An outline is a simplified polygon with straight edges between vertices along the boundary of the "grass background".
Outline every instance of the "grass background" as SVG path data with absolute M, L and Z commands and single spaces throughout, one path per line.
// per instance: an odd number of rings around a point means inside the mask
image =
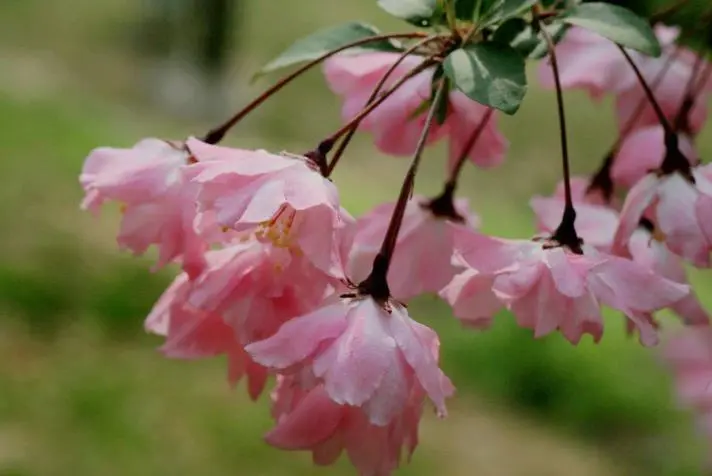
M 0 476 L 47 475 L 248 475 L 351 474 L 343 461 L 337 470 L 314 470 L 306 455 L 282 454 L 264 445 L 259 436 L 270 427 L 266 397 L 258 404 L 247 403 L 243 388 L 227 389 L 223 361 L 169 362 L 154 351 L 159 340 L 143 335 L 141 322 L 175 270 L 149 274 L 150 257 L 138 260 L 115 251 L 116 210 L 109 210 L 98 220 L 79 212 L 78 172 L 88 151 L 99 145 L 128 146 L 143 136 L 180 138 L 206 131 L 214 121 L 167 114 L 152 106 L 143 73 L 153 65 L 135 54 L 135 36 L 142 14 L 142 2 L 135 0 L 4 0 L 0 5 L 0 238 Z M 668 378 L 652 351 L 623 336 L 623 318 L 611 313 L 602 345 L 585 342 L 575 348 L 556 336 L 538 340 L 513 325 L 511 317 L 503 313 L 494 329 L 484 333 L 464 332 L 438 300 L 425 296 L 412 306 L 412 314 L 441 332 L 444 367 L 459 389 L 449 420 L 425 419 L 421 446 L 412 463 L 399 474 L 565 475 L 696 475 L 705 448 L 695 437 L 688 415 L 675 409 Z M 506 165 L 492 171 L 467 170 L 462 189 L 483 219 L 485 231 L 508 237 L 532 235 L 534 222 L 526 201 L 536 193 L 549 193 L 561 174 L 554 94 L 533 87 L 517 117 L 501 119 L 501 127 L 512 143 Z M 247 0 L 238 23 L 238 41 L 230 74 L 232 103 L 238 105 L 267 84 L 247 85 L 251 72 L 297 37 L 328 24 L 359 18 L 394 31 L 408 28 L 382 14 L 370 0 L 342 0 L 336 8 L 318 0 L 303 0 L 289 12 L 283 2 Z M 232 145 L 301 151 L 310 148 L 338 126 L 338 104 L 315 71 L 247 119 L 228 140 Z M 395 196 L 407 161 L 377 155 L 366 136 L 360 136 L 334 175 L 348 209 L 357 214 Z M 610 103 L 593 104 L 581 94 L 566 94 L 575 173 L 584 174 L 594 169 L 612 142 L 615 128 Z M 443 178 L 443 149 L 429 150 L 418 192 L 436 194 Z M 692 273 L 706 306 L 712 306 L 709 274 Z M 712 137 L 707 129 L 698 142 L 703 158 L 712 153 Z

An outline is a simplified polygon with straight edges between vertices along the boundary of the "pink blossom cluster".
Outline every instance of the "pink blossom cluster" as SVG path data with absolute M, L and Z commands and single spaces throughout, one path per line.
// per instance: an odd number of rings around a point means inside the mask
M 147 138 L 130 149 L 98 148 L 88 156 L 80 179 L 86 193 L 83 207 L 96 211 L 105 200 L 121 203 L 122 215 L 118 245 L 140 255 L 154 244 L 160 253 L 155 269 L 177 261 L 183 270 L 158 301 L 146 321 L 146 330 L 166 337 L 161 350 L 169 357 L 187 360 L 227 355 L 229 382 L 246 380 L 249 395 L 257 400 L 274 374 L 277 380 L 270 395 L 275 423 L 265 440 L 279 449 L 310 451 L 316 464 L 329 465 L 344 452 L 362 475 L 389 475 L 418 445 L 418 426 L 427 399 L 442 418 L 455 388 L 439 366 L 439 339 L 434 331 L 410 317 L 406 302 L 423 293 L 439 294 L 465 326 L 485 330 L 500 311 L 506 309 L 538 338 L 557 331 L 575 345 L 587 333 L 597 342 L 603 335 L 602 306 L 618 310 L 645 346 L 657 344 L 659 329 L 653 313 L 669 307 L 688 325 L 705 326 L 709 319 L 687 281 L 684 263 L 709 268 L 712 245 L 712 165 L 700 165 L 693 142 L 706 117 L 704 99 L 712 90 L 712 81 L 701 86 L 698 99 L 673 139 L 667 136 L 647 104 L 637 79 L 613 44 L 574 28 L 557 47 L 564 88 L 585 88 L 595 98 L 612 93 L 624 138 L 606 171 L 616 190 L 588 178 L 575 178 L 548 197 L 535 197 L 531 202 L 541 234 L 533 238 L 507 239 L 484 235 L 465 198 L 455 198 L 456 173 L 461 156 L 483 169 L 502 163 L 508 146 L 489 110 L 456 90 L 448 91 L 446 118 L 427 130 L 425 104 L 431 97 L 435 67 L 427 68 L 410 79 L 360 123 L 381 151 L 393 155 L 413 155 L 425 127 L 427 143 L 448 140 L 450 179 L 439 197 L 412 196 L 402 211 L 393 254 L 383 269 L 383 246 L 401 202 L 382 204 L 357 220 L 341 205 L 338 190 L 314 155 L 228 148 L 192 138 L 180 143 Z M 381 52 L 332 56 L 323 67 L 330 88 L 343 99 L 343 115 L 346 122 L 365 108 L 374 88 L 401 55 Z M 676 31 L 662 27 L 656 29 L 665 50 L 661 58 L 634 56 L 649 83 L 665 69 L 655 94 L 671 120 L 675 120 L 696 55 L 675 45 Z M 699 401 L 700 375 L 710 375 L 712 345 L 708 340 L 696 355 L 707 367 L 695 373 L 692 400 Z M 392 85 L 424 60 L 411 54 L 395 68 L 384 86 Z M 545 85 L 553 85 L 549 65 L 543 61 L 539 75 Z M 576 214 L 566 207 L 565 186 L 570 185 Z M 483 126 L 475 146 L 468 147 L 470 135 Z

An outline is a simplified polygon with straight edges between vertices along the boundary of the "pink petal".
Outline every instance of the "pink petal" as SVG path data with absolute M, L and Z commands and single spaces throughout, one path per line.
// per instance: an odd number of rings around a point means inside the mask
M 705 266 L 709 264 L 710 245 L 698 221 L 695 207 L 699 194 L 693 185 L 680 175 L 676 173 L 665 178 L 659 189 L 659 200 L 656 210 L 656 214 L 658 225 L 665 236 L 667 244 L 672 251 L 700 266 Z
M 389 321 L 390 329 L 406 360 L 414 370 L 421 384 L 436 407 L 440 416 L 444 417 L 447 413 L 445 399 L 453 394 L 454 389 L 438 366 L 436 359 L 427 348 L 439 345 L 437 334 L 430 329 L 411 320 L 405 309 L 400 306 L 394 306 L 393 312 Z
M 493 238 L 462 227 L 454 230 L 455 247 L 467 263 L 474 269 L 484 274 L 495 273 L 510 266 L 517 261 L 518 256 L 529 247 L 535 248 L 536 244 L 524 244 L 518 241 Z
M 588 271 L 580 266 L 575 266 L 573 262 L 576 258 L 570 255 L 562 248 L 554 248 L 545 253 L 544 258 L 544 262 L 549 269 L 557 291 L 565 296 L 574 298 L 579 297 L 585 293 L 586 289 L 586 272 Z
M 308 449 L 323 443 L 335 433 L 342 422 L 344 410 L 330 400 L 323 388 L 318 387 L 310 391 L 307 395 L 294 410 L 279 421 L 275 427 L 265 437 L 267 443 L 278 448 L 288 450 L 301 450 Z
M 466 325 L 470 325 L 476 328 L 485 328 L 489 326 L 493 317 L 503 306 L 501 302 L 492 291 L 493 279 L 489 276 L 480 274 L 473 270 L 467 270 L 453 278 L 450 284 L 441 291 L 440 296 L 452 306 L 455 316 L 459 319 L 463 320 Z
M 636 130 L 629 134 L 622 143 L 615 157 L 611 171 L 611 175 L 615 182 L 628 188 L 633 186 L 647 174 L 660 167 L 666 154 L 664 139 L 665 132 L 661 126 L 655 125 Z
M 339 303 L 316 310 L 310 314 L 286 322 L 275 335 L 267 339 L 247 345 L 244 349 L 253 357 L 255 361 L 269 368 L 284 369 L 303 361 L 313 355 L 323 342 L 328 342 L 336 338 L 346 330 L 348 324 L 347 319 L 347 312 L 343 304 Z
M 323 378 L 325 388 L 331 399 L 340 404 L 360 406 L 367 401 L 381 384 L 397 344 L 385 328 L 385 322 L 390 316 L 373 299 L 367 298 L 359 302 L 350 309 L 346 317 L 348 326 L 326 351 L 315 358 L 313 368 L 315 376 Z
M 648 207 L 652 204 L 657 194 L 659 182 L 658 178 L 652 174 L 648 174 L 635 185 L 629 192 L 620 215 L 620 222 L 614 238 L 613 251 L 616 253 L 625 253 L 630 238 L 639 225 L 640 221 Z
M 628 259 L 610 256 L 607 260 L 595 266 L 589 274 L 589 286 L 596 296 L 604 303 L 627 314 L 634 311 L 651 312 L 668 306 L 687 296 L 690 291 L 689 286 L 677 283 L 663 278 L 642 266 Z

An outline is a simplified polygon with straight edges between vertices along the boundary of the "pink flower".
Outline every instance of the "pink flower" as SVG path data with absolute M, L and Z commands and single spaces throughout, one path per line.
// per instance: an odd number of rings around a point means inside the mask
M 706 267 L 710 265 L 709 253 L 712 248 L 712 180 L 705 175 L 712 172 L 709 165 L 692 168 L 690 174 L 695 183 L 678 172 L 661 175 L 650 173 L 638 182 L 629 192 L 622 211 L 620 224 L 614 240 L 614 249 L 617 253 L 624 252 L 627 244 L 643 216 L 649 211 L 657 227 L 662 234 L 669 249 L 697 266 Z
M 576 205 L 576 219 L 575 224 L 578 235 L 583 239 L 586 244 L 592 246 L 601 251 L 606 251 L 610 250 L 619 220 L 618 213 L 608 206 L 579 202 L 574 198 Z M 561 222 L 565 205 L 564 197 L 555 196 L 550 198 L 535 197 L 530 200 L 530 205 L 537 216 L 539 231 L 551 234 L 555 232 Z
M 665 243 L 657 240 L 650 231 L 642 227 L 638 227 L 629 241 L 628 249 L 634 261 L 667 279 L 685 285 L 689 284 L 686 271 L 679 257 L 669 251 Z M 671 309 L 681 318 L 686 325 L 701 325 L 709 322 L 709 316 L 699 302 L 695 293 L 691 291 L 686 297 L 670 305 Z
M 678 392 L 684 405 L 692 406 L 706 413 L 712 410 L 712 328 L 705 326 L 693 326 L 686 328 L 679 334 L 670 340 L 665 348 L 664 356 L 672 368 L 677 382 Z
M 440 297 L 451 305 L 454 315 L 466 326 L 476 329 L 486 329 L 491 325 L 494 315 L 504 307 L 499 297 L 492 290 L 494 279 L 491 275 L 481 273 L 474 269 L 468 268 L 457 275 L 439 293 Z
M 427 112 L 422 105 L 431 99 L 434 67 L 422 72 L 410 79 L 397 91 L 380 105 L 362 121 L 361 128 L 374 134 L 376 146 L 384 153 L 400 156 L 413 155 L 423 128 Z M 356 55 L 338 55 L 326 61 L 324 70 L 327 81 L 331 89 L 344 99 L 342 114 L 345 121 L 351 120 L 364 108 L 374 88 L 387 71 L 399 59 L 400 54 L 379 52 Z M 428 137 L 428 143 L 433 143 L 447 136 L 450 141 L 449 157 L 451 168 L 462 153 L 470 137 L 484 118 L 487 108 L 469 99 L 462 92 L 451 90 L 448 99 L 448 114 L 443 124 L 434 124 Z M 473 163 L 481 167 L 491 167 L 501 163 L 508 144 L 496 128 L 496 119 L 492 117 L 469 156 Z M 422 63 L 423 57 L 411 55 L 398 66 L 385 85 L 386 89 Z
M 697 56 L 693 51 L 680 47 L 671 47 L 659 58 L 643 57 L 636 61 L 649 84 L 654 82 L 664 68 L 668 68 L 654 89 L 655 96 L 657 101 L 670 121 L 675 121 L 685 97 L 688 82 L 694 71 L 694 66 Z M 636 120 L 635 125 L 639 127 L 658 125 L 659 120 L 653 108 L 649 102 L 642 87 L 637 82 L 633 87 L 618 95 L 616 102 L 616 108 L 620 128 L 624 128 L 642 103 L 644 108 Z M 691 134 L 695 134 L 701 130 L 707 118 L 708 112 L 706 104 L 712 91 L 712 83 L 704 84 L 686 121 L 683 132 Z M 702 61 L 702 69 L 706 68 L 706 61 Z M 677 55 L 671 60 L 671 55 Z M 675 53 L 676 48 L 680 51 Z
M 594 33 L 579 27 L 572 27 L 567 32 L 564 39 L 560 41 L 556 48 L 557 59 L 559 64 L 561 85 L 566 89 L 584 89 L 594 98 L 598 99 L 607 93 L 620 93 L 634 86 L 636 79 L 634 73 L 614 43 Z M 553 71 L 549 59 L 540 63 L 538 71 L 539 80 L 543 86 L 549 89 L 555 89 Z M 633 52 L 629 52 L 637 59 L 643 56 Z
M 482 302 L 492 305 L 490 291 L 513 313 L 522 327 L 533 329 L 537 338 L 559 329 L 568 340 L 576 345 L 584 333 L 592 335 L 597 342 L 601 338 L 603 330 L 600 308 L 601 303 L 620 310 L 639 328 L 644 345 L 653 345 L 657 340 L 655 329 L 641 316 L 679 301 L 689 293 L 689 287 L 662 278 L 632 261 L 600 253 L 584 244 L 584 255 L 576 254 L 563 247 L 553 247 L 557 243 L 492 238 L 465 230 L 459 230 L 456 239 L 464 260 L 476 273 L 475 277 L 481 280 L 488 277 L 492 284 L 490 290 L 482 286 Z M 457 313 L 459 301 L 452 303 Z M 494 306 L 482 312 L 492 313 Z
M 146 320 L 146 329 L 150 332 L 164 336 L 166 340 L 161 350 L 167 357 L 179 359 L 200 359 L 226 355 L 228 360 L 228 381 L 235 386 L 243 376 L 247 376 L 249 396 L 255 401 L 262 392 L 268 376 L 265 368 L 255 363 L 244 350 L 235 330 L 226 323 L 218 313 L 197 310 L 187 304 L 193 285 L 186 273 L 182 273 L 171 285 L 161 297 Z
M 361 475 L 389 475 L 399 467 L 402 449 L 405 445 L 408 459 L 418 445 L 418 427 L 422 412 L 424 392 L 419 387 L 415 388 L 402 412 L 385 426 L 375 425 L 369 421 L 361 408 L 337 404 L 329 396 L 323 385 L 305 389 L 299 387 L 292 377 L 278 376 L 278 384 L 272 395 L 274 402 L 273 412 L 277 421 L 276 426 L 266 436 L 267 442 L 278 448 L 288 450 L 310 450 L 315 463 L 319 465 L 332 465 L 345 450 L 351 462 Z
M 343 277 L 343 269 L 340 260 L 341 235 L 351 223 L 348 217 L 342 215 L 336 187 L 319 173 L 308 159 L 300 156 L 276 155 L 263 151 L 252 151 L 213 146 L 192 139 L 187 145 L 200 163 L 190 167 L 194 182 L 200 185 L 198 203 L 202 212 L 213 211 L 220 225 L 239 231 L 255 230 L 258 238 L 279 247 L 292 249 L 301 253 L 319 269 L 336 277 Z
M 324 385 L 324 390 L 330 399 L 337 404 L 361 408 L 372 425 L 387 426 L 405 410 L 414 387 L 421 386 L 433 402 L 441 416 L 446 414 L 445 399 L 455 391 L 449 380 L 438 367 L 439 338 L 432 330 L 412 320 L 403 306 L 395 302 L 388 302 L 388 310 L 372 298 L 365 297 L 347 298 L 285 323 L 273 337 L 249 345 L 245 348 L 257 362 L 269 368 L 291 373 L 297 372 L 310 374 Z
M 557 46 L 556 51 L 560 65 L 562 86 L 567 89 L 584 89 L 597 100 L 607 93 L 615 94 L 620 129 L 624 129 L 641 103 L 645 107 L 636 121 L 636 127 L 659 124 L 653 109 L 648 102 L 634 72 L 614 43 L 582 28 L 574 27 L 569 30 L 564 38 Z M 693 72 L 695 53 L 678 47 L 674 44 L 679 33 L 678 28 L 656 25 L 655 32 L 663 47 L 663 54 L 657 58 L 646 56 L 632 51 L 628 51 L 647 82 L 656 86 L 654 90 L 657 100 L 670 120 L 674 119 L 683 101 L 687 83 Z M 696 103 L 690 118 L 690 132 L 698 132 L 705 120 L 707 113 L 705 105 L 710 90 L 705 84 L 704 95 Z M 539 68 L 539 77 L 542 84 L 549 89 L 555 88 L 550 61 L 543 61 Z M 667 70 L 660 81 L 656 81 L 663 69 Z
M 188 185 L 180 170 L 189 162 L 189 153 L 183 145 L 156 139 L 144 139 L 130 149 L 99 148 L 92 151 L 86 160 L 79 179 L 86 193 L 82 208 L 97 212 L 106 200 L 121 202 L 123 214 L 118 240 L 120 246 L 130 249 L 136 254 L 143 254 L 152 243 L 159 247 L 159 258 L 154 270 L 162 267 L 176 259 L 181 258 L 185 270 L 194 278 L 204 266 L 203 253 L 208 247 L 199 236 L 194 226 L 195 214 L 195 189 Z
M 633 186 L 652 170 L 657 170 L 661 166 L 666 154 L 665 137 L 664 128 L 658 124 L 638 129 L 629 134 L 622 143 L 617 153 L 611 169 L 611 177 L 616 183 L 628 188 Z M 699 163 L 699 156 L 690 137 L 684 134 L 679 134 L 679 149 L 693 166 Z
M 706 326 L 702 327 L 698 326 L 685 328 L 681 333 L 670 340 L 665 349 L 664 356 L 670 367 L 675 378 L 677 393 L 682 404 L 695 410 L 697 426 L 708 439 L 712 439 L 712 329 Z M 707 462 L 712 465 L 712 460 Z
M 237 243 L 220 250 L 212 251 L 210 264 L 194 283 L 187 299 L 191 307 L 207 312 L 222 315 L 224 320 L 234 329 L 243 345 L 270 337 L 277 332 L 282 324 L 292 318 L 314 310 L 333 290 L 331 280 L 308 263 L 286 249 L 252 239 Z
M 458 223 L 457 217 L 438 217 L 428 206 L 428 200 L 421 196 L 416 196 L 408 202 L 399 234 L 388 277 L 389 288 L 393 296 L 400 300 L 407 300 L 424 293 L 438 293 L 462 268 L 453 261 L 455 252 L 454 247 L 453 229 L 462 226 L 478 226 L 479 219 L 471 214 L 466 199 L 459 199 L 454 202 L 455 211 L 464 222 Z M 355 282 L 360 282 L 367 278 L 372 268 L 374 259 L 379 251 L 388 227 L 396 203 L 387 203 L 378 206 L 368 214 L 358 220 L 348 254 L 348 277 Z

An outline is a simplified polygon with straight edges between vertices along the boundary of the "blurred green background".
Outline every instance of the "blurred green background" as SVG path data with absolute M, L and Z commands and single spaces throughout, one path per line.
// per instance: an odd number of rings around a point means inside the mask
M 223 361 L 171 362 L 154 351 L 160 340 L 144 335 L 141 322 L 176 270 L 150 274 L 151 256 L 139 259 L 116 251 L 117 210 L 107 209 L 99 220 L 78 211 L 81 191 L 76 178 L 87 152 L 98 145 L 129 146 L 145 135 L 177 139 L 201 134 L 267 84 L 248 85 L 250 74 L 294 39 L 317 28 L 345 20 L 362 19 L 394 31 L 408 28 L 382 14 L 371 0 L 302 0 L 296 4 L 273 0 L 244 0 L 228 14 L 235 18 L 224 41 L 231 45 L 225 76 L 200 76 L 189 60 L 205 30 L 205 17 L 175 10 L 180 0 L 168 0 L 153 20 L 147 2 L 136 0 L 4 0 L 0 1 L 0 219 L 0 476 L 71 475 L 268 475 L 353 474 L 343 460 L 337 469 L 313 469 L 306 454 L 284 454 L 265 446 L 260 437 L 271 425 L 266 395 L 258 404 L 248 403 L 243 387 L 231 392 L 225 381 Z M 399 475 L 697 475 L 706 446 L 696 438 L 689 415 L 676 409 L 668 377 L 653 350 L 646 350 L 623 333 L 624 319 L 611 313 L 602 345 L 585 342 L 575 348 L 556 336 L 540 340 L 515 327 L 510 316 L 503 314 L 493 330 L 483 333 L 464 331 L 437 298 L 425 297 L 412 305 L 412 314 L 441 332 L 444 367 L 460 390 L 447 421 L 428 416 L 422 428 L 422 443 L 412 462 Z M 501 120 L 501 127 L 512 143 L 506 165 L 494 171 L 468 170 L 462 189 L 483 218 L 485 231 L 511 237 L 532 235 L 534 228 L 527 200 L 536 193 L 549 194 L 561 173 L 554 96 L 533 86 L 518 116 Z M 315 71 L 248 118 L 229 138 L 230 145 L 306 151 L 339 125 L 339 105 Z M 366 136 L 361 136 L 344 159 L 335 176 L 347 207 L 358 215 L 380 201 L 394 199 L 407 161 L 377 155 Z M 615 127 L 610 103 L 593 104 L 582 94 L 566 94 L 575 171 L 581 175 L 593 170 L 614 140 Z M 430 149 L 419 186 L 421 193 L 437 193 L 443 178 L 443 149 Z M 698 143 L 704 158 L 712 153 L 712 134 L 709 127 Z M 692 276 L 701 291 L 712 285 L 711 275 L 697 272 Z M 183 22 L 175 29 L 165 28 L 171 14 Z M 220 62 L 214 58 L 201 66 L 218 69 Z M 702 292 L 706 306 L 712 306 L 712 295 Z

